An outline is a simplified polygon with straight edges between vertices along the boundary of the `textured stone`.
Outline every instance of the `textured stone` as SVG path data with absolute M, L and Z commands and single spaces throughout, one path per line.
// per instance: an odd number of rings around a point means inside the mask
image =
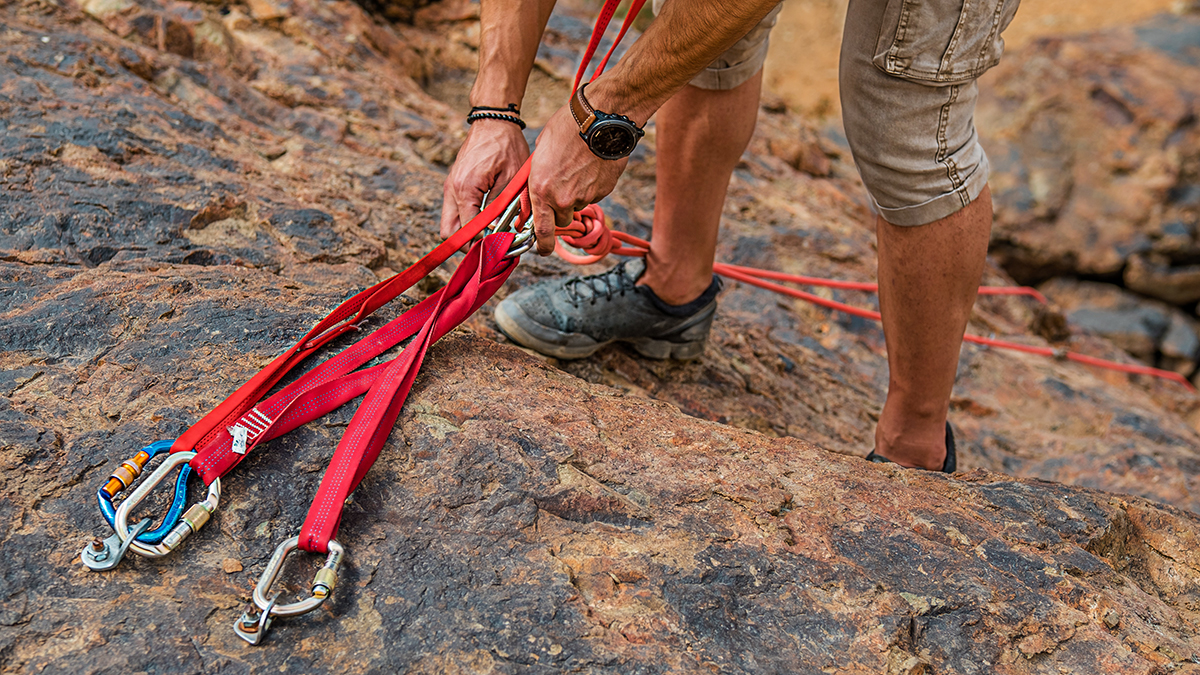
M 286 8 L 271 0 L 248 0 L 247 5 L 250 11 L 250 15 L 257 21 L 271 21 L 286 18 L 289 14 Z
M 1080 36 L 1044 39 L 1010 54 L 983 79 L 977 121 L 992 163 L 992 186 L 997 218 L 992 247 L 1001 265 L 1023 282 L 1039 282 L 1055 275 L 1118 275 L 1135 256 L 1153 253 L 1166 257 L 1166 267 L 1151 274 L 1127 272 L 1126 280 L 1140 291 L 1173 302 L 1190 302 L 1200 296 L 1191 266 L 1200 250 L 1194 235 L 1200 213 L 1191 196 L 1200 178 L 1200 128 L 1196 124 L 1195 102 L 1200 95 L 1200 62 L 1193 56 L 1200 42 L 1200 15 L 1161 16 L 1145 24 Z
M 1108 338 L 1124 350 L 1148 363 L 1162 366 L 1190 376 L 1195 369 L 1200 343 L 1197 322 L 1175 307 L 1138 296 L 1113 285 L 1090 282 L 1077 282 L 1057 278 L 1041 286 L 1042 292 L 1065 310 L 1069 323 L 1078 329 Z
M 1197 323 L 1180 313 L 1172 313 L 1171 322 L 1159 346 L 1161 352 L 1166 356 L 1177 359 L 1195 360 L 1200 350 L 1200 340 L 1197 336 Z
M 688 671 L 712 663 L 732 672 L 815 672 L 824 668 L 877 672 L 934 663 L 940 672 L 1042 672 L 1040 663 L 1077 672 L 1105 662 L 1113 672 L 1135 673 L 1196 656 L 1199 518 L 1148 502 L 978 472 L 955 479 L 873 465 L 827 453 L 799 440 L 769 437 L 683 416 L 673 407 L 586 383 L 510 348 L 477 338 L 452 336 L 437 348 L 381 459 L 355 496 L 338 535 L 350 552 L 329 610 L 277 623 L 266 646 L 249 650 L 229 628 L 273 545 L 298 525 L 349 410 L 267 446 L 226 480 L 222 510 L 176 555 L 159 561 L 131 560 L 109 575 L 86 572 L 74 557 L 96 519 L 91 493 L 114 461 L 211 404 L 212 383 L 241 380 L 288 341 L 280 331 L 255 331 L 236 341 L 181 340 L 169 355 L 157 348 L 168 336 L 201 320 L 208 329 L 233 332 L 243 321 L 227 311 L 277 288 L 269 272 L 213 267 L 188 271 L 194 291 L 169 296 L 180 268 L 129 263 L 67 275 L 43 286 L 38 298 L 61 303 L 81 288 L 92 292 L 94 315 L 147 316 L 143 303 L 167 301 L 176 311 L 167 319 L 133 322 L 100 360 L 74 357 L 43 366 L 43 374 L 9 398 L 8 418 L 40 432 L 27 441 L 5 437 L 5 456 L 23 456 L 32 471 L 4 474 L 7 509 L 24 524 L 5 537 L 37 557 L 4 570 L 10 617 L 0 629 L 9 667 L 67 671 L 119 662 L 134 670 L 273 670 L 291 663 L 310 672 L 381 669 L 432 672 L 486 663 L 501 669 L 592 669 L 615 672 Z M 289 329 L 337 299 L 323 283 L 277 294 L 267 322 Z M 77 322 L 80 337 L 105 335 L 103 322 Z M 94 404 L 114 397 L 123 402 L 116 419 Z M 230 555 L 249 562 L 244 572 L 227 572 Z M 75 393 L 55 399 L 46 395 L 73 381 Z M 1118 630 L 1106 626 L 1110 610 L 1125 616 Z M 46 639 L 67 630 L 81 642 Z M 145 649 L 145 631 L 154 631 L 156 649 Z M 98 661 L 88 644 L 107 644 Z M 8 262 L 5 278 L 24 271 Z
M 351 412 L 343 409 L 266 446 L 227 477 L 220 511 L 179 552 L 161 560 L 134 559 L 107 575 L 84 571 L 77 551 L 102 529 L 93 493 L 116 464 L 150 441 L 177 435 L 350 293 L 407 265 L 435 243 L 443 163 L 464 130 L 449 102 L 462 99 L 470 13 L 447 10 L 423 27 L 379 25 L 350 2 L 293 0 L 290 18 L 268 24 L 224 17 L 217 6 L 145 1 L 95 22 L 74 11 L 0 7 L 0 436 L 0 574 L 0 668 L 5 672 L 816 672 L 905 673 L 1184 672 L 1198 656 L 1200 441 L 1191 426 L 1197 400 L 1177 387 L 1035 357 L 965 348 L 952 413 L 966 474 L 946 477 L 869 464 L 839 453 L 865 455 L 887 378 L 879 328 L 732 283 L 723 293 L 717 330 L 702 360 L 688 364 L 648 362 L 617 346 L 570 365 L 534 358 L 499 341 L 485 311 L 436 347 L 378 463 L 350 502 L 339 537 L 350 553 L 335 595 L 319 613 L 279 622 L 264 647 L 247 648 L 230 629 L 274 545 L 296 530 Z M 799 172 L 769 148 L 803 124 L 781 108 L 771 108 L 737 172 L 725 214 L 721 259 L 802 273 L 870 280 L 875 264 L 870 214 L 847 157 L 823 139 L 828 176 Z M 653 205 L 654 129 L 607 207 L 622 229 L 644 235 Z M 228 30 L 227 51 L 182 55 L 119 22 L 170 15 Z M 1042 344 L 1024 329 L 1035 315 L 1027 299 L 989 299 L 978 305 L 970 329 Z M 291 561 L 280 584 L 288 598 L 306 591 L 314 559 Z M 571 269 L 560 261 L 527 258 L 512 286 Z M 1072 335 L 1064 345 L 1110 359 L 1121 353 L 1103 338 Z M 440 269 L 409 298 L 427 294 L 447 277 Z M 820 292 L 869 307 L 869 295 Z M 365 326 L 377 326 L 406 305 L 402 300 Z
M 1163 255 L 1133 255 L 1128 258 L 1123 277 L 1126 286 L 1134 291 L 1175 304 L 1183 305 L 1200 301 L 1200 266 L 1196 265 L 1171 266 L 1169 258 Z

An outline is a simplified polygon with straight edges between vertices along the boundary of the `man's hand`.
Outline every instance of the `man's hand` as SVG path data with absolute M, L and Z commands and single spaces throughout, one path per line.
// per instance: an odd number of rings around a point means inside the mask
M 480 212 L 484 193 L 491 191 L 493 198 L 504 188 L 528 157 L 529 147 L 520 128 L 508 121 L 483 119 L 473 124 L 445 181 L 440 233 L 443 239 L 448 238 Z
M 613 190 L 628 162 L 627 158 L 618 160 L 605 160 L 594 155 L 579 134 L 579 129 L 568 107 L 563 107 L 552 116 L 539 136 L 530 171 L 529 188 L 538 254 L 545 256 L 554 252 L 556 226 L 565 227 L 572 221 L 574 211 L 599 201 Z

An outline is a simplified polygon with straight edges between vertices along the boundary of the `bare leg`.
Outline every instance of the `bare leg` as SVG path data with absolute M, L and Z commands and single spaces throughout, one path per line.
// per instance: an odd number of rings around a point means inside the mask
M 890 372 L 888 396 L 876 430 L 875 452 L 904 466 L 940 470 L 945 460 L 945 423 L 963 336 L 975 300 L 986 257 L 992 219 L 991 193 L 986 187 L 970 205 L 943 219 L 918 227 L 898 227 L 878 218 L 879 293 Z
M 668 304 L 684 304 L 700 296 L 710 285 L 720 218 L 731 174 L 749 142 L 756 122 L 762 78 L 762 71 L 732 90 L 708 90 L 688 85 L 657 112 L 657 182 L 653 232 L 646 271 L 638 282 L 647 285 Z

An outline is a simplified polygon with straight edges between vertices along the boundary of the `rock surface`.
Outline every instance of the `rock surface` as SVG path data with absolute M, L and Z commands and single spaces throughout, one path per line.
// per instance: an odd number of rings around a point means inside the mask
M 981 134 L 993 163 L 992 186 L 997 215 L 992 251 L 998 264 L 1023 283 L 1039 283 L 1054 276 L 1055 291 L 1071 295 L 1075 328 L 1108 336 L 1140 361 L 1195 376 L 1195 343 L 1200 340 L 1192 318 L 1200 297 L 1200 134 L 1196 122 L 1200 109 L 1200 17 L 1193 8 L 1190 14 L 1160 16 L 1140 25 L 1086 35 L 1046 38 L 1011 54 L 982 80 L 978 120 Z M 1117 309 L 1113 293 L 1080 292 L 1079 278 L 1118 284 L 1135 295 L 1124 293 Z
M 1070 324 L 1088 333 L 1104 336 L 1126 351 L 1146 362 L 1177 371 L 1186 376 L 1193 376 L 1200 351 L 1200 340 L 1197 336 L 1198 323 L 1175 307 L 1141 297 L 1110 284 L 1053 279 L 1039 288 L 1048 298 L 1064 310 Z
M 218 515 L 176 555 L 157 561 L 137 559 L 106 575 L 84 571 L 77 550 L 101 529 L 93 492 L 116 465 L 149 441 L 174 436 L 285 347 L 342 297 L 408 264 L 434 244 L 442 174 L 463 131 L 452 102 L 461 99 L 471 44 L 470 5 L 436 4 L 414 12 L 413 25 L 386 25 L 345 1 L 220 7 L 179 2 L 93 2 L 82 7 L 32 2 L 0 6 L 0 463 L 0 543 L 0 668 L 5 672 L 770 672 L 921 673 L 1196 672 L 1200 656 L 1200 496 L 1196 398 L 1176 386 L 989 350 L 964 349 L 953 414 L 966 473 L 950 478 L 877 466 L 835 453 L 865 454 L 887 379 L 879 328 L 736 285 L 727 288 L 711 346 L 696 364 L 654 363 L 615 347 L 578 363 L 546 362 L 499 343 L 485 312 L 435 349 L 391 440 L 349 507 L 340 538 L 350 552 L 341 583 L 326 610 L 280 623 L 261 649 L 244 646 L 229 629 L 273 546 L 297 528 L 350 411 L 339 411 L 270 445 L 230 475 Z M 727 261 L 819 275 L 869 280 L 875 265 L 870 220 L 847 157 L 781 107 L 771 105 L 733 183 L 720 254 Z M 644 235 L 653 209 L 653 133 L 607 207 L 622 228 Z M 1036 313 L 1024 299 L 982 301 L 971 328 L 1041 344 L 1027 329 Z M 1112 359 L 1121 351 L 1103 338 L 1073 334 L 1066 345 Z M 530 259 L 513 284 L 569 270 L 562 262 Z M 310 576 L 306 564 L 291 564 L 283 587 L 296 594 Z M 545 65 L 534 98 L 564 86 Z M 430 293 L 447 274 L 441 270 L 415 293 Z M 563 16 L 560 35 L 578 29 L 579 18 Z
M 981 85 L 978 122 L 993 164 L 992 187 L 998 213 L 992 248 L 1002 267 L 1027 284 L 1060 275 L 1123 277 L 1131 289 L 1179 305 L 1200 300 L 1200 284 L 1194 266 L 1200 258 L 1200 126 L 1196 125 L 1200 95 L 1200 18 L 1195 13 L 1182 16 L 1164 15 L 1142 25 L 1081 36 L 1039 40 L 1028 48 L 1008 54 Z

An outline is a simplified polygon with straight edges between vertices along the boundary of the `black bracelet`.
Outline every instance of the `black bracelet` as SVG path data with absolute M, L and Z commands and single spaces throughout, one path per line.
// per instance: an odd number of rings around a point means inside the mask
M 504 108 L 485 106 L 476 106 L 472 107 L 469 114 L 474 114 L 478 112 L 485 111 L 508 113 L 512 113 L 518 116 L 521 114 L 517 104 L 511 103 Z
M 526 123 L 519 118 L 511 115 L 491 112 L 476 112 L 467 116 L 466 120 L 469 125 L 481 119 L 493 119 L 511 122 L 518 125 L 522 131 L 527 127 Z

